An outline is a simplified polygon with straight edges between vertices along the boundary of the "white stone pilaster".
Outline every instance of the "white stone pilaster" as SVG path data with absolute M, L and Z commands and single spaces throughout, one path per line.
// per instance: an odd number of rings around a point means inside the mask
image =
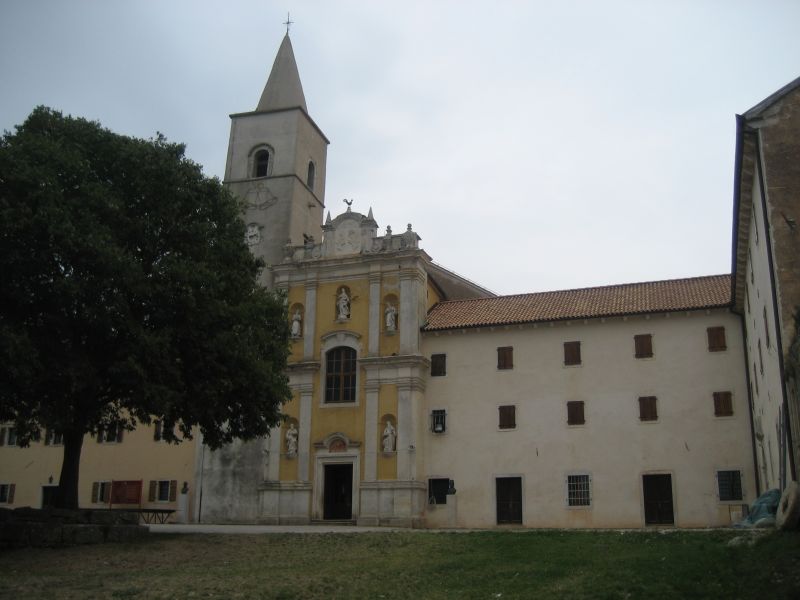
M 381 321 L 381 275 L 379 271 L 378 273 L 370 273 L 369 280 L 369 317 L 368 340 L 368 356 L 377 356 L 379 352 Z
M 419 275 L 415 269 L 410 269 L 400 272 L 400 298 L 399 321 L 400 345 L 400 354 L 405 355 L 416 353 L 418 349 L 418 338 L 421 316 L 417 314 L 418 310 L 418 297 Z
M 365 426 L 364 439 L 365 443 L 364 450 L 364 461 L 365 459 L 364 478 L 367 481 L 373 481 L 377 479 L 377 457 L 378 447 L 376 431 L 379 417 L 378 413 L 379 391 L 380 384 L 378 380 L 372 381 L 367 380 L 366 387 Z
M 300 401 L 298 443 L 298 480 L 305 482 L 309 480 L 309 468 L 310 446 L 312 396 L 313 385 L 303 385 L 300 389 Z
M 307 281 L 305 285 L 305 328 L 303 336 L 303 352 L 304 360 L 312 360 L 314 353 L 314 341 L 316 337 L 315 329 L 317 294 L 317 280 Z
M 412 406 L 412 393 L 410 385 L 398 384 L 398 390 L 397 421 L 398 421 L 396 446 L 397 466 L 397 479 L 402 480 L 411 480 L 413 471 L 415 473 L 416 440 Z
M 281 437 L 281 426 L 271 428 L 269 437 L 266 441 L 267 454 L 265 457 L 267 464 L 266 475 L 265 479 L 269 481 L 275 481 L 279 480 L 280 455 L 282 442 Z

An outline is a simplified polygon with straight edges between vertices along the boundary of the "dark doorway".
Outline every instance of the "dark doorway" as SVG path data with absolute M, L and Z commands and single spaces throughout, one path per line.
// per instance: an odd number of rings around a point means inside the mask
M 645 525 L 674 525 L 671 474 L 658 474 L 656 475 L 643 475 L 643 489 L 645 516 Z
M 323 519 L 330 520 L 352 519 L 352 492 L 353 464 L 326 464 L 324 468 L 324 496 Z
M 58 486 L 42 486 L 42 509 L 54 508 L 56 503 L 56 497 L 58 489 Z
M 522 524 L 522 503 L 521 478 L 517 477 L 507 477 L 503 478 L 496 478 L 497 524 Z

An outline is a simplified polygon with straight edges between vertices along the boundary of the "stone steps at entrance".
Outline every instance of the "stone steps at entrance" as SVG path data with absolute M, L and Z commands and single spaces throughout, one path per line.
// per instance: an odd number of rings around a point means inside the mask
M 332 525 L 351 526 L 356 525 L 356 519 L 339 519 L 315 520 L 313 519 L 309 522 L 313 525 L 324 525 L 328 526 Z

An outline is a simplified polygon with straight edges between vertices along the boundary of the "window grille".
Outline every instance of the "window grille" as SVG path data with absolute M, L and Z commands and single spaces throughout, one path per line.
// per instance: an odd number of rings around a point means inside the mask
M 741 501 L 743 498 L 741 480 L 741 472 L 737 470 L 729 470 L 725 471 L 718 471 L 717 473 L 719 496 L 719 501 Z
M 567 490 L 568 506 L 591 506 L 590 477 L 588 474 L 581 474 L 579 475 L 569 475 L 567 478 Z
M 435 433 L 444 433 L 446 430 L 446 411 L 438 409 L 432 411 L 431 416 L 431 430 Z

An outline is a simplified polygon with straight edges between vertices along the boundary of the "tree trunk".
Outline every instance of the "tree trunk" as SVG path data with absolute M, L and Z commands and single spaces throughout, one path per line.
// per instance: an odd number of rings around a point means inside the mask
M 68 509 L 78 509 L 78 490 L 80 459 L 84 435 L 83 431 L 64 432 L 63 440 L 64 446 L 63 459 L 56 502 L 56 507 Z

